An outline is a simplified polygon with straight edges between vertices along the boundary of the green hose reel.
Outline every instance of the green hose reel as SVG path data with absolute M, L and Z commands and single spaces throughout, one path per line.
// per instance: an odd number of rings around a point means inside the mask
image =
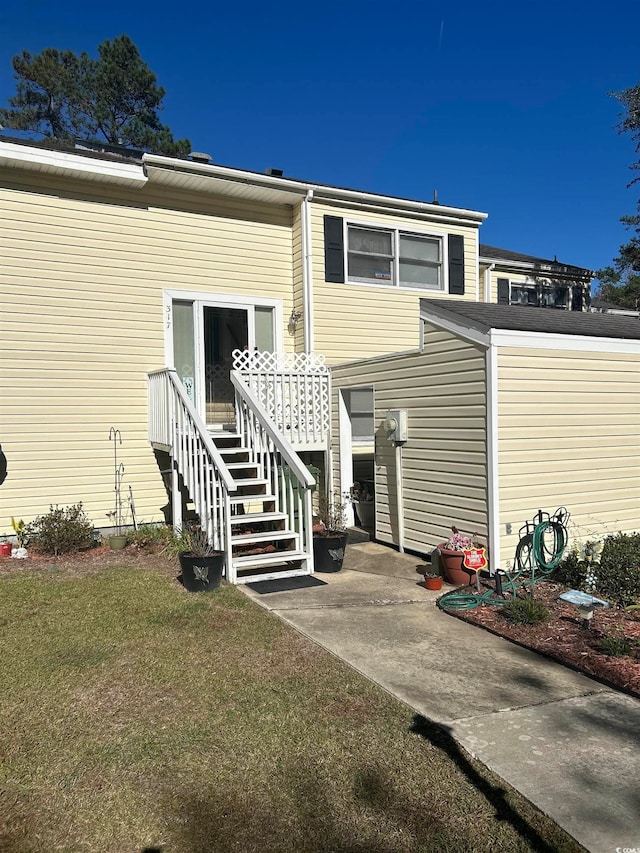
M 515 569 L 512 573 L 497 569 L 493 576 L 494 586 L 490 586 L 482 593 L 479 587 L 480 581 L 478 576 L 476 593 L 452 591 L 442 596 L 438 601 L 438 606 L 445 611 L 473 609 L 479 605 L 501 606 L 506 602 L 505 593 L 509 593 L 512 598 L 516 598 L 519 588 L 528 588 L 531 595 L 536 581 L 546 577 L 553 571 L 562 559 L 568 540 L 568 522 L 570 514 L 565 507 L 560 507 L 553 515 L 539 510 L 532 520 L 527 522 L 519 531 L 520 536 L 515 555 Z

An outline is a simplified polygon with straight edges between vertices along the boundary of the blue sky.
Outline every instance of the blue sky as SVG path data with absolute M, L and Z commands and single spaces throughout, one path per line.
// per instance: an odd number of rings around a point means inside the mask
M 282 168 L 287 176 L 429 201 L 437 187 L 440 203 L 490 213 L 481 230 L 481 242 L 596 269 L 610 263 L 628 234 L 618 220 L 625 213 L 635 213 L 640 187 L 628 189 L 629 165 L 636 159 L 631 138 L 616 133 L 621 105 L 609 94 L 640 82 L 640 2 L 589 4 L 583 2 L 491 3 L 365 2 L 281 3 L 139 3 L 24 0 L 6 6 L 0 28 L 0 101 L 3 105 L 15 89 L 10 58 L 25 48 L 34 54 L 49 46 L 96 55 L 99 42 L 127 32 L 167 92 L 163 117 L 176 137 L 189 137 L 194 150 L 209 152 L 217 163 L 251 169 Z

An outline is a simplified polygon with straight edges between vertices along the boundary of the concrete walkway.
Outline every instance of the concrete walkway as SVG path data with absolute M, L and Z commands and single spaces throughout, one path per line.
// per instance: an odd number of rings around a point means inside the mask
M 431 721 L 444 727 L 466 750 L 509 783 L 593 853 L 613 853 L 618 848 L 640 848 L 640 701 L 439 611 L 434 601 L 442 593 L 427 592 L 422 583 L 420 558 L 401 554 L 376 543 L 350 544 L 342 573 L 261 583 L 243 588 L 250 597 L 355 668 Z

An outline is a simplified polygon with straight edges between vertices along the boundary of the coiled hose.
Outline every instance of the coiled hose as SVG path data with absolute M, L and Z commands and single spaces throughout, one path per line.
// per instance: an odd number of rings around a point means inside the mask
M 536 524 L 531 534 L 527 525 L 527 533 L 521 537 L 516 550 L 515 562 L 518 570 L 512 574 L 500 571 L 500 587 L 516 597 L 518 585 L 529 584 L 531 595 L 536 581 L 536 569 L 539 575 L 537 579 L 547 577 L 562 559 L 568 540 L 567 522 L 569 515 L 565 508 L 560 508 L 553 516 Z M 455 590 L 445 594 L 438 599 L 438 606 L 445 611 L 452 611 L 473 609 L 481 605 L 502 606 L 506 600 L 496 593 L 496 589 L 491 585 L 483 592 L 459 592 Z M 530 577 L 523 577 L 530 572 Z M 543 516 L 539 512 L 538 519 Z

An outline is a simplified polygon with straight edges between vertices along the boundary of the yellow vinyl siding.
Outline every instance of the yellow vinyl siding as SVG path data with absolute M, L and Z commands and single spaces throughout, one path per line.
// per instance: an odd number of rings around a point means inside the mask
M 564 504 L 572 515 L 572 535 L 584 538 L 602 537 L 608 532 L 637 530 L 640 525 L 640 388 L 638 381 L 640 356 L 630 354 L 508 348 L 499 349 L 498 362 L 499 388 L 499 452 L 500 522 L 503 562 L 513 557 L 519 527 L 539 509 L 551 511 Z M 504 525 L 509 522 L 514 526 L 512 536 L 506 536 Z
M 425 352 L 336 366 L 332 374 L 336 412 L 338 389 L 373 384 L 375 400 L 376 456 L 376 536 L 382 541 L 398 544 L 395 450 L 381 427 L 387 411 L 393 408 L 407 408 L 409 441 L 402 448 L 402 462 L 404 497 L 405 547 L 423 553 L 428 552 L 449 535 L 451 524 L 487 538 L 486 401 L 485 360 L 483 350 L 425 323 Z M 340 466 L 339 452 L 334 443 L 334 481 Z M 339 434 L 334 420 L 334 435 Z
M 350 209 L 314 201 L 312 205 L 312 236 L 314 252 L 314 267 L 313 271 L 315 350 L 326 354 L 328 363 L 333 364 L 357 358 L 366 358 L 418 348 L 420 338 L 419 301 L 421 297 L 436 295 L 446 297 L 447 293 L 362 284 L 338 284 L 325 281 L 324 260 L 324 215 L 339 216 L 348 221 L 366 222 L 439 235 L 460 234 L 465 237 L 465 295 L 450 298 L 476 300 L 477 264 L 477 228 L 429 222 L 422 219 Z
M 285 327 L 293 305 L 293 252 L 291 207 L 205 199 L 184 193 L 119 190 L 26 176 L 1 190 L 2 228 L 0 232 L 0 335 L 2 351 L 0 366 L 0 438 L 10 472 L 0 491 L 0 535 L 7 529 L 10 514 L 29 520 L 47 511 L 50 503 L 68 504 L 82 501 L 95 527 L 108 526 L 106 514 L 113 506 L 113 446 L 108 439 L 110 426 L 120 429 L 124 440 L 119 456 L 125 467 L 124 487 L 132 486 L 139 520 L 158 520 L 167 499 L 147 436 L 147 372 L 165 365 L 163 299 L 164 289 L 282 298 L 285 348 L 293 349 L 294 342 Z

